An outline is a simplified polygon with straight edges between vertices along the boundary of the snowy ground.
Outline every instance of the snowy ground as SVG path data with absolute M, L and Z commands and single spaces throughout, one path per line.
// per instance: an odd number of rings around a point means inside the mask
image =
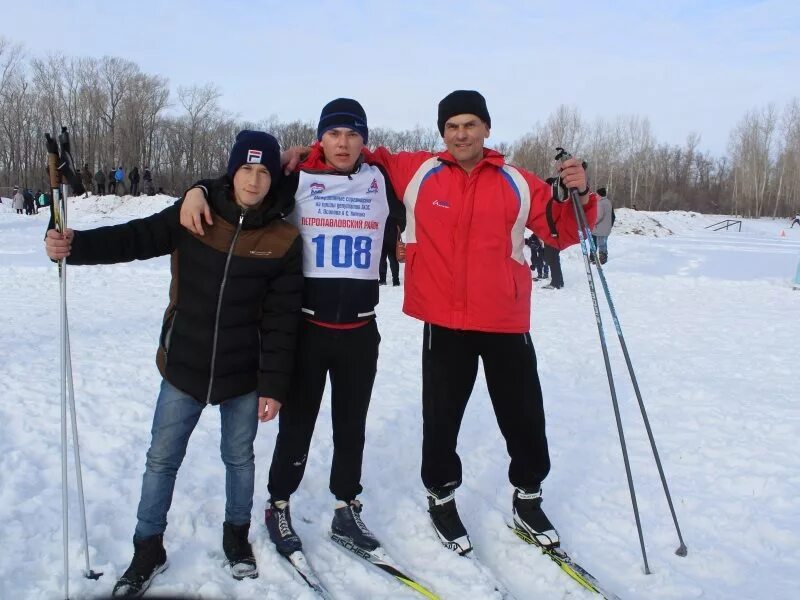
M 545 484 L 545 507 L 574 557 L 623 599 L 795 598 L 800 581 L 800 461 L 797 450 L 800 416 L 797 374 L 800 292 L 790 289 L 800 251 L 800 229 L 788 230 L 788 221 L 745 220 L 741 232 L 711 232 L 703 227 L 725 218 L 680 212 L 650 213 L 619 210 L 606 273 L 656 437 L 689 553 L 685 559 L 673 555 L 677 540 L 613 329 L 607 329 L 652 574 L 644 575 L 597 332 L 578 248 L 562 253 L 566 285 L 561 291 L 533 290 L 533 333 L 544 391 L 553 469 Z M 106 596 L 128 563 L 149 429 L 159 381 L 154 358 L 169 276 L 167 258 L 144 263 L 69 269 L 70 320 L 92 567 L 106 574 L 96 583 L 83 579 L 78 507 L 71 482 L 70 583 L 73 599 Z M 58 355 L 58 288 L 56 270 L 43 254 L 41 241 L 49 214 L 18 216 L 0 204 L 0 346 L 4 360 L 0 396 L 0 598 L 50 599 L 62 597 Z M 421 324 L 401 314 L 402 289 L 385 288 L 380 303 L 381 359 L 368 423 L 363 517 L 393 556 L 444 598 L 497 598 L 490 582 L 469 562 L 440 547 L 429 526 L 419 477 Z M 178 480 L 165 541 L 172 565 L 154 584 L 151 592 L 207 598 L 314 599 L 273 550 L 260 519 L 276 424 L 262 425 L 257 441 L 257 489 L 252 538 L 262 577 L 237 583 L 220 568 L 225 473 L 218 457 L 219 412 L 209 408 L 195 432 Z M 465 482 L 458 494 L 460 510 L 481 558 L 518 598 L 591 598 L 546 559 L 521 543 L 503 526 L 511 508 L 506 456 L 482 381 L 478 381 L 460 435 Z M 302 489 L 293 498 L 294 518 L 311 560 L 336 598 L 390 599 L 417 596 L 342 552 L 326 539 L 334 501 L 327 490 L 331 450 L 329 408 L 325 401 Z M 152 213 L 173 201 L 165 197 L 126 199 L 106 198 L 73 201 L 69 221 L 76 228 L 110 224 Z

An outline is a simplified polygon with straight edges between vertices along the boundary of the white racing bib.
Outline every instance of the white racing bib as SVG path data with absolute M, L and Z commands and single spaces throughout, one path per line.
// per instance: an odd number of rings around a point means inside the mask
M 364 164 L 357 173 L 350 175 L 317 174 L 300 172 L 295 209 L 286 219 L 299 228 L 303 243 L 303 272 L 305 277 L 322 278 L 346 278 L 366 280 L 379 279 L 379 265 L 386 221 L 389 211 L 384 177 L 378 168 Z

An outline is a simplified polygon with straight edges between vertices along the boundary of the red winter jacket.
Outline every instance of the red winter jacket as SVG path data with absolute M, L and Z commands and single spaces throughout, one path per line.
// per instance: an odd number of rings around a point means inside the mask
M 530 330 L 531 276 L 523 252 L 526 227 L 551 246 L 563 249 L 579 241 L 572 203 L 553 203 L 552 215 L 559 237 L 551 237 L 545 211 L 551 192 L 550 187 L 532 173 L 505 163 L 503 155 L 484 148 L 484 157 L 469 175 L 460 167 L 450 153 L 406 152 L 392 154 L 383 147 L 372 152 L 364 150 L 366 161 L 386 168 L 396 193 L 406 205 L 406 252 L 404 312 L 415 318 L 452 329 L 507 333 L 524 333 Z M 593 193 L 585 208 L 588 222 L 593 227 L 596 215 L 596 199 Z

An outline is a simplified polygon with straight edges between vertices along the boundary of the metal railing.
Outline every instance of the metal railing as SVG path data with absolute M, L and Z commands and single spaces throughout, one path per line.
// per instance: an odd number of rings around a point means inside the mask
M 731 227 L 738 227 L 737 231 L 741 232 L 742 220 L 727 219 L 725 220 L 705 227 L 705 229 L 715 228 L 712 231 L 727 230 Z

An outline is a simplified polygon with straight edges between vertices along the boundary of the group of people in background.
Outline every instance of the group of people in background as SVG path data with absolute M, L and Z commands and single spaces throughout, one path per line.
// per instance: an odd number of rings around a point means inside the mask
M 144 194 L 150 196 L 164 192 L 160 187 L 157 191 L 153 183 L 152 173 L 149 167 L 145 167 L 142 174 L 136 165 L 127 176 L 130 186 L 126 189 L 124 168 L 120 166 L 116 169 L 110 170 L 107 175 L 101 167 L 92 177 L 90 166 L 86 162 L 81 169 L 77 170 L 86 192 L 84 198 L 93 190 L 98 195 L 110 194 L 140 196 L 140 182 Z M 30 215 L 37 214 L 39 209 L 51 205 L 50 195 L 38 189 L 35 193 L 31 189 L 15 186 L 13 190 L 12 206 L 16 213 Z
M 38 209 L 49 205 L 50 201 L 48 195 L 39 190 L 34 193 L 31 189 L 21 189 L 15 186 L 12 202 L 12 206 L 16 213 L 29 215 L 38 214 Z
M 550 281 L 543 289 L 561 289 L 564 285 L 563 274 L 561 269 L 559 248 L 544 242 L 533 234 L 524 241 L 530 252 L 530 266 L 533 282 L 550 277 Z M 592 235 L 600 264 L 605 264 L 608 259 L 608 241 L 615 218 L 611 201 L 607 194 L 606 188 L 602 187 L 597 189 L 597 219 L 595 225 L 592 229 Z M 557 239 L 558 233 L 552 223 L 552 219 L 548 219 L 551 239 Z M 551 185 L 555 179 L 546 181 Z M 589 259 L 595 261 L 594 254 Z M 556 201 L 552 198 L 550 202 Z
M 122 165 L 115 169 L 110 169 L 107 174 L 103 168 L 98 168 L 93 177 L 88 162 L 79 173 L 87 193 L 94 188 L 96 195 L 110 194 L 139 196 L 141 192 L 152 197 L 156 192 L 150 167 L 146 166 L 142 173 L 136 165 L 127 175 L 127 179 L 130 185 L 126 186 L 126 174 Z

